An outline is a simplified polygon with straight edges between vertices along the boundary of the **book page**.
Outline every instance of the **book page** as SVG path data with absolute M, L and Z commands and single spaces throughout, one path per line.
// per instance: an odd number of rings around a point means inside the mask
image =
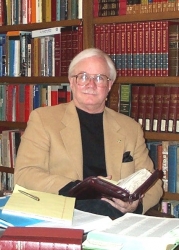
M 87 241 L 84 245 L 93 244 L 100 245 L 102 241 L 104 243 L 105 241 L 123 245 L 122 246 L 122 249 L 126 250 L 130 249 L 143 250 L 158 250 L 158 249 L 162 250 L 166 249 L 166 245 L 173 244 L 179 240 L 179 226 L 178 219 L 171 218 L 151 217 L 153 216 L 137 215 L 132 213 L 128 213 L 123 216 L 115 220 L 108 226 L 102 230 L 94 230 L 88 234 Z
M 16 184 L 13 192 L 9 199 L 2 210 L 2 213 L 16 214 L 20 216 L 24 216 L 34 218 L 47 220 L 51 221 L 55 221 L 67 223 L 69 225 L 73 224 L 72 223 L 73 214 L 75 202 L 75 198 L 67 197 L 59 195 L 48 193 L 31 190 L 26 189 Z M 38 201 L 19 192 L 19 190 L 25 191 L 26 192 L 37 197 L 41 200 Z

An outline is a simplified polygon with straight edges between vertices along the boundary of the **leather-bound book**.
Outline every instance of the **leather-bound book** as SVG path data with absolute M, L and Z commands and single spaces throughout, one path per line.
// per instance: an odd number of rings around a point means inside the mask
M 17 249 L 26 250 L 35 250 L 46 249 L 50 250 L 54 249 L 58 250 L 81 250 L 82 246 L 83 230 L 79 229 L 61 228 L 26 227 L 8 227 L 3 234 L 0 239 L 0 249 L 13 250 Z

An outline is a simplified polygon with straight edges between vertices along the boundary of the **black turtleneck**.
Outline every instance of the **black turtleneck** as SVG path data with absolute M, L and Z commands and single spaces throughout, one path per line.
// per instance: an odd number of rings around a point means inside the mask
M 103 113 L 94 114 L 90 114 L 76 107 L 79 118 L 81 131 L 82 142 L 83 156 L 83 178 L 86 178 L 90 176 L 106 176 L 106 166 L 105 162 L 104 143 L 103 122 Z

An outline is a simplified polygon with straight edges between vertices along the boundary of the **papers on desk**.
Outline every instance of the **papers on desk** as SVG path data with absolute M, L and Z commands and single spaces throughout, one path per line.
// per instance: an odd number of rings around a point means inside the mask
M 56 222 L 65 224 L 70 227 L 72 224 L 73 215 L 75 202 L 75 198 L 67 197 L 59 195 L 48 193 L 31 190 L 28 190 L 18 185 L 15 185 L 14 191 L 7 202 L 2 210 L 2 214 L 7 214 L 27 217 L 37 219 Z M 39 201 L 36 200 L 19 192 L 21 190 L 39 198 Z
M 179 222 L 178 218 L 164 218 L 133 214 L 129 212 L 122 217 L 115 220 L 110 224 L 107 224 L 103 230 L 95 230 L 88 233 L 86 241 L 84 241 L 83 246 L 84 250 L 90 249 L 91 250 L 105 250 L 103 249 L 111 250 L 113 249 L 118 250 L 120 249 L 125 250 L 133 249 L 132 250 L 166 250 L 168 245 L 174 245 L 174 243 L 179 242 Z
M 38 219 L 34 218 L 31 218 L 15 214 L 10 214 L 2 213 L 2 210 L 6 203 L 10 197 L 11 196 L 6 196 L 8 197 L 1 197 L 0 200 L 0 228 L 7 228 L 8 226 L 25 227 L 53 227 L 51 228 L 69 227 L 75 229 L 83 229 L 85 234 L 86 233 L 95 229 L 100 229 L 104 227 L 107 224 L 111 223 L 113 221 L 107 216 L 105 216 L 93 214 L 75 209 L 73 214 L 72 225 L 70 226 L 63 222 L 58 222 L 43 220 Z

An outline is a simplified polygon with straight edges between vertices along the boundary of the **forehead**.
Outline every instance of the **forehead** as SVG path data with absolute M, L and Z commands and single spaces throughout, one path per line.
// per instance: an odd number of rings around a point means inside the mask
M 96 74 L 101 73 L 105 74 L 109 72 L 108 66 L 106 62 L 103 58 L 95 56 L 87 58 L 86 58 L 77 63 L 75 69 L 76 67 L 76 71 L 81 72 L 83 71 L 89 73 Z

